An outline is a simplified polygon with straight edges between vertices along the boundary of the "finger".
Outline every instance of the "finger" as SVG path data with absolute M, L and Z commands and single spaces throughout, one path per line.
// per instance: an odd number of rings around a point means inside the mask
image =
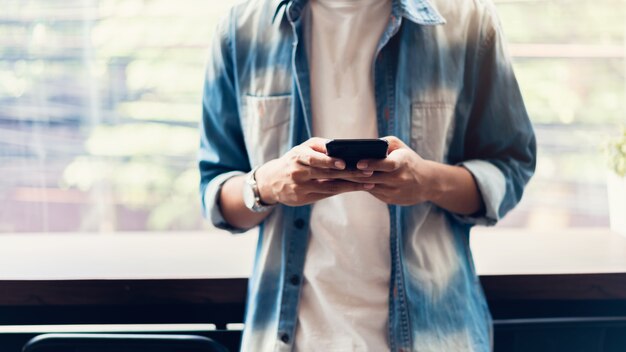
M 308 170 L 310 171 L 309 178 L 314 179 L 365 179 L 370 177 L 373 175 L 373 171 L 351 170 L 339 170 L 331 169 L 315 168 L 313 167 Z M 358 182 L 366 182 L 362 180 Z
M 372 176 L 366 177 L 367 176 L 340 178 L 340 179 L 352 182 L 361 183 L 369 183 L 377 185 L 381 185 L 390 184 L 394 182 L 393 178 L 390 177 L 390 173 L 382 172 L 377 172 L 370 175 Z
M 378 184 L 373 188 L 367 192 L 371 194 L 380 200 L 386 203 L 390 203 L 391 200 L 390 195 L 392 194 L 393 188 L 386 185 Z
M 382 159 L 367 159 L 361 160 L 357 163 L 357 167 L 359 170 L 368 171 L 391 172 L 397 170 L 400 166 L 399 162 L 393 158 L 389 158 Z
M 388 142 L 388 154 L 395 150 L 402 148 L 407 146 L 400 140 L 400 139 L 394 136 L 388 136 L 381 138 Z
M 327 139 L 318 137 L 312 137 L 303 144 L 307 145 L 311 149 L 322 154 L 326 155 L 328 154 L 326 144 L 331 140 Z M 338 158 L 328 157 L 332 159 L 333 167 L 334 168 L 342 170 L 346 168 L 345 162 Z
M 383 184 L 377 184 L 371 191 L 370 189 L 370 193 L 381 194 L 391 194 L 395 189 L 395 187 L 389 185 Z
M 358 183 L 348 181 L 338 180 L 332 180 L 330 181 L 313 181 L 311 184 L 311 193 L 330 194 L 337 194 L 355 191 L 367 191 L 372 189 L 376 186 L 374 184 L 370 184 Z
M 318 152 L 325 154 L 327 154 L 326 145 L 326 143 L 330 140 L 323 138 L 317 137 L 313 137 L 302 143 L 305 145 Z
M 330 169 L 334 169 L 343 170 L 345 167 L 345 162 L 339 159 L 331 157 L 323 153 L 310 149 L 302 148 L 304 149 L 299 150 L 297 156 L 297 161 L 301 164 L 315 168 Z

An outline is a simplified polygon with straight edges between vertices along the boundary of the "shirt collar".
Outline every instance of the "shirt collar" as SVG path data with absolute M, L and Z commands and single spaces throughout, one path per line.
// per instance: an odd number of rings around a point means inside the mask
M 399 15 L 406 18 L 411 21 L 423 25 L 434 25 L 445 24 L 446 22 L 445 18 L 441 15 L 435 6 L 428 0 L 393 0 L 393 4 L 392 7 L 400 9 Z
M 413 22 L 423 25 L 430 25 L 445 24 L 446 21 L 433 4 L 428 0 L 392 0 L 392 11 L 398 15 L 404 17 Z M 289 16 L 293 20 L 297 20 L 309 0 L 274 0 L 275 10 L 273 21 L 281 11 Z

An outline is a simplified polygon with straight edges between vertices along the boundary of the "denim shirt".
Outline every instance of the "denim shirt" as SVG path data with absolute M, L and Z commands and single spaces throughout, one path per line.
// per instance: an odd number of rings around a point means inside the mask
M 489 351 L 492 343 L 491 317 L 474 268 L 468 241 L 470 228 L 476 224 L 493 225 L 518 203 L 535 167 L 536 147 L 534 134 L 505 48 L 501 29 L 493 5 L 485 0 L 394 0 L 388 25 L 380 40 L 372 67 L 379 134 L 397 136 L 423 158 L 467 168 L 473 175 L 484 203 L 483 211 L 468 217 L 452 214 L 428 202 L 409 206 L 389 205 L 391 266 L 389 291 L 388 342 L 391 351 Z M 237 5 L 219 25 L 213 43 L 205 79 L 199 160 L 202 202 L 205 214 L 216 226 L 236 233 L 248 230 L 235 228 L 225 221 L 219 209 L 220 188 L 226 180 L 282 155 L 311 136 L 310 80 L 304 37 L 306 0 L 256 0 Z M 253 273 L 250 277 L 242 351 L 291 351 L 293 347 L 304 263 L 309 235 L 310 206 L 292 207 L 280 205 L 261 223 Z

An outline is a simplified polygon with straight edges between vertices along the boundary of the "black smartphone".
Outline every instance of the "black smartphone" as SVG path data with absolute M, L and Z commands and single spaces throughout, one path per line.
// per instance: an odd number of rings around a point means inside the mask
M 326 143 L 327 155 L 341 159 L 346 162 L 346 168 L 354 170 L 358 161 L 365 159 L 383 159 L 387 157 L 388 142 L 383 139 L 333 139 Z

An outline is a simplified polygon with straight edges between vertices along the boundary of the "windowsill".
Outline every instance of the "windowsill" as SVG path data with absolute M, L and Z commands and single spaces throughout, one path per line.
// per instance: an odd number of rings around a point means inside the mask
M 22 234 L 0 235 L 0 280 L 40 280 L 157 279 L 246 278 L 251 274 L 256 236 L 252 232 L 235 236 L 221 231 L 215 231 L 210 233 L 198 232 L 171 232 L 167 233 L 147 232 L 124 232 L 107 234 L 89 233 Z
M 69 280 L 92 279 L 186 279 L 247 278 L 251 272 L 256 242 L 254 230 L 247 234 L 233 235 L 218 231 L 214 233 L 192 232 L 166 233 L 66 234 L 28 234 L 0 235 L 0 280 Z M 605 229 L 581 229 L 553 232 L 534 232 L 527 230 L 496 228 L 476 228 L 470 237 L 477 273 L 481 276 L 610 273 L 626 273 L 626 237 L 620 236 Z
M 626 237 L 618 235 L 607 228 L 584 228 L 555 231 L 535 231 L 524 229 L 509 229 L 497 228 L 478 228 L 471 236 L 471 244 L 477 273 L 482 276 L 495 275 L 534 275 L 567 274 L 615 273 L 626 273 Z
M 230 235 L 225 233 L 194 233 L 127 233 L 111 235 L 86 234 L 0 235 L 0 325 L 41 324 L 171 323 L 212 322 L 224 327 L 228 323 L 242 321 L 247 291 L 247 278 L 251 272 L 256 241 L 255 234 Z M 605 229 L 587 229 L 549 233 L 497 228 L 479 229 L 472 234 L 472 245 L 478 274 L 493 315 L 498 319 L 521 318 L 550 313 L 555 316 L 626 314 L 626 239 Z M 618 312 L 611 302 L 621 301 Z M 557 307 L 551 302 L 571 302 Z M 150 313 L 154 311 L 162 312 L 154 316 Z

